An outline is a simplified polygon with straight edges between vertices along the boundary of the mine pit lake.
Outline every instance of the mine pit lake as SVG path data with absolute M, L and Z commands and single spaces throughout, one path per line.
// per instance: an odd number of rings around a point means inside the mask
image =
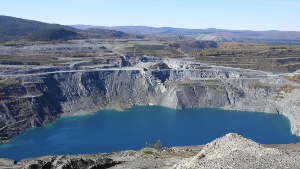
M 153 143 L 160 139 L 163 146 L 169 147 L 174 146 L 199 145 L 207 143 L 230 132 L 234 132 L 263 144 L 282 144 L 300 142 L 299 137 L 293 136 L 290 130 L 290 124 L 287 118 L 282 115 L 253 112 L 235 111 L 231 111 L 219 109 L 197 109 L 177 110 L 154 106 L 145 106 L 141 107 L 136 107 L 120 112 L 112 110 L 107 110 L 101 111 L 92 115 L 81 116 L 62 118 L 47 126 L 28 130 L 28 131 L 12 139 L 11 143 L 0 144 L 0 158 L 9 158 L 17 160 L 26 158 L 50 155 L 83 154 L 87 154 L 113 152 L 125 150 L 138 150 L 143 148 L 146 142 Z

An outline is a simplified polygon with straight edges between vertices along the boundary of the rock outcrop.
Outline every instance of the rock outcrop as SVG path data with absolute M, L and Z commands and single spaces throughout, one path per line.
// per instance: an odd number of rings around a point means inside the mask
M 27 159 L 17 163 L 14 161 L 7 159 L 0 159 L 0 167 L 4 169 L 104 169 L 112 167 L 120 163 L 104 156 L 105 155 L 79 155 L 75 156 L 68 156 L 44 157 L 33 159 Z

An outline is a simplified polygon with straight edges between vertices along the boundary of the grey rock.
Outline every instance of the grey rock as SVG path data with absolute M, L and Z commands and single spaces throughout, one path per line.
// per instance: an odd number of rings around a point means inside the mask
M 206 145 L 196 156 L 186 159 L 185 159 L 178 164 L 174 165 L 172 169 L 238 169 L 250 169 L 265 168 L 280 169 L 285 168 L 292 169 L 296 169 L 300 168 L 300 157 L 298 153 L 288 153 L 284 151 L 278 149 L 272 148 L 266 148 L 259 144 L 251 140 L 246 139 L 236 134 L 229 134 L 212 142 Z

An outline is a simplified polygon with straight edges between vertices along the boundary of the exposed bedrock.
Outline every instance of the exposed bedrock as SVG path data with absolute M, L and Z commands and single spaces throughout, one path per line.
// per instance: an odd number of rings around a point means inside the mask
M 36 127 L 47 124 L 62 116 L 67 116 L 90 113 L 105 109 L 125 109 L 135 105 L 157 105 L 180 109 L 191 108 L 213 107 L 229 109 L 245 110 L 283 114 L 291 121 L 291 127 L 293 134 L 300 135 L 300 91 L 299 84 L 290 82 L 278 76 L 264 77 L 234 70 L 205 69 L 181 70 L 170 69 L 166 70 L 152 70 L 138 69 L 134 70 L 116 69 L 114 70 L 98 70 L 49 73 L 35 75 L 21 76 L 15 79 L 13 84 L 7 85 L 1 85 L 0 96 L 0 140 L 5 141 L 29 128 Z

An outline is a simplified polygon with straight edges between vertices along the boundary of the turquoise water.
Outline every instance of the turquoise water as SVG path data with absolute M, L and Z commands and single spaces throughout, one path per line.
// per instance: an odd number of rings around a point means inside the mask
M 261 143 L 269 144 L 288 143 L 299 142 L 300 139 L 291 134 L 289 121 L 284 117 L 279 115 L 252 112 L 228 111 L 217 109 L 199 109 L 177 110 L 153 106 L 147 106 L 143 107 L 137 107 L 121 112 L 110 110 L 101 111 L 93 115 L 63 118 L 48 126 L 29 130 L 25 133 L 14 138 L 12 142 L 0 145 L 0 158 L 11 158 L 17 160 L 25 158 L 49 155 L 76 154 L 98 153 L 119 151 L 131 149 L 136 150 L 140 149 L 148 142 L 152 143 L 159 139 L 164 146 L 171 146 L 194 145 L 205 144 L 230 132 L 235 132 Z

